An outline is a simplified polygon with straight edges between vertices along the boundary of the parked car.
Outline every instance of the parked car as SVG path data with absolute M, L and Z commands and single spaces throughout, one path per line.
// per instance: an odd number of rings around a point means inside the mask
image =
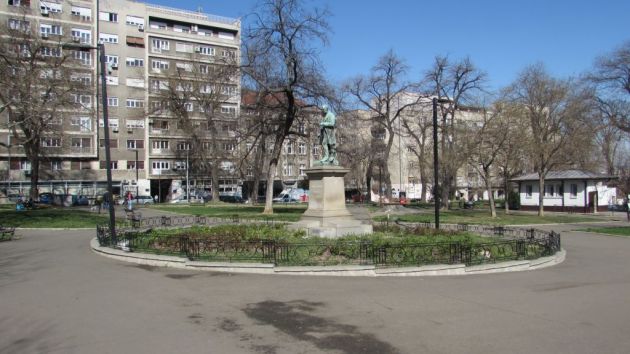
M 39 203 L 44 204 L 52 204 L 54 199 L 54 195 L 51 193 L 46 192 L 44 193 L 39 194 Z
M 295 198 L 294 198 L 287 194 L 285 194 L 278 197 L 274 198 L 273 197 L 273 202 L 282 203 L 296 203 L 299 201 Z
M 234 203 L 244 203 L 245 201 L 242 197 L 238 196 L 225 195 L 223 196 L 219 195 L 219 200 L 223 202 Z
M 185 204 L 192 203 L 190 204 L 199 203 L 204 203 L 204 201 L 202 198 L 198 198 L 195 196 L 191 196 L 189 201 L 186 196 L 181 196 L 180 198 L 176 199 L 170 201 L 170 203 L 175 204 Z
M 150 196 L 138 196 L 134 197 L 134 202 L 140 205 L 153 204 L 154 204 L 154 199 Z

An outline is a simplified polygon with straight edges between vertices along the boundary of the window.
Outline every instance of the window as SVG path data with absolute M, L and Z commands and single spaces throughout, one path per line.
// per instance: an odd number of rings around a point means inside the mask
M 134 170 L 138 169 L 139 170 L 143 170 L 144 168 L 144 161 L 127 161 L 127 169 L 130 170 Z
M 44 147 L 61 147 L 61 140 L 60 138 L 50 137 L 44 137 L 41 141 L 41 146 Z
M 62 53 L 62 52 L 61 48 L 57 47 L 41 47 L 40 50 L 40 54 L 45 57 L 61 57 Z
M 254 175 L 254 171 L 253 167 L 249 166 L 248 166 L 246 170 L 246 176 L 249 177 L 253 177 Z
M 92 130 L 91 127 L 91 118 L 89 117 L 71 117 L 70 120 L 70 125 L 73 126 L 79 127 L 79 130 L 83 132 L 89 132 Z M 111 125 L 111 120 L 110 123 Z
M 138 58 L 127 57 L 126 61 L 126 65 L 129 67 L 143 67 L 144 65 L 144 59 Z
M 53 2 L 44 1 L 40 1 L 40 9 L 42 13 L 43 14 L 47 12 L 50 13 L 62 13 L 62 4 Z
M 118 107 L 119 105 L 119 101 L 117 97 L 108 97 L 108 106 L 113 107 Z
M 292 176 L 293 174 L 293 166 L 294 165 L 285 163 L 284 165 L 283 163 L 283 175 L 286 176 Z
M 26 160 L 20 160 L 19 165 L 19 169 L 25 171 L 30 171 L 31 169 L 31 165 L 30 161 Z
M 106 55 L 106 63 L 111 65 L 114 66 L 118 66 L 118 56 L 116 55 Z
M 556 190 L 555 185 L 551 184 L 549 184 L 545 186 L 545 197 L 552 197 L 556 196 Z
M 73 58 L 81 63 L 81 64 L 86 65 L 91 65 L 91 59 L 92 55 L 91 55 L 90 51 L 85 50 L 74 50 L 73 53 Z
M 131 36 L 126 36 L 126 41 L 127 45 L 133 47 L 144 48 L 145 46 L 144 38 L 143 37 Z
M 193 104 L 189 102 L 185 103 L 184 102 L 184 107 L 187 112 L 193 112 Z
M 193 51 L 193 45 L 190 43 L 177 42 L 176 45 L 176 51 L 179 52 L 183 52 L 192 53 Z
M 55 171 L 56 170 L 62 170 L 63 168 L 63 166 L 62 161 L 58 160 L 52 160 L 51 163 L 51 170 Z
M 221 56 L 225 58 L 235 58 L 235 51 L 233 50 L 222 50 L 221 52 Z
M 298 154 L 301 155 L 306 155 L 306 143 L 302 142 L 299 142 L 298 145 Z
M 299 171 L 300 176 L 306 176 L 305 170 L 306 168 L 305 164 L 300 164 Z
M 236 86 L 222 86 L 221 89 L 222 94 L 232 96 L 236 94 L 237 90 Z
M 126 18 L 126 23 L 127 25 L 138 26 L 144 26 L 145 22 L 144 18 L 136 16 L 127 15 Z
M 570 184 L 570 198 L 577 198 L 578 190 L 578 185 L 576 184 Z
M 294 143 L 291 141 L 289 141 L 285 143 L 285 154 L 293 154 L 295 153 L 294 148 Z
M 23 31 L 26 32 L 30 30 L 30 23 L 27 21 L 20 20 L 16 19 L 9 19 L 9 28 L 13 30 Z M 46 26 L 50 27 L 50 24 Z M 39 27 L 42 28 L 42 26 Z
M 109 142 L 110 149 L 111 148 L 118 148 L 118 140 L 114 139 L 110 139 Z M 105 139 L 99 139 L 99 146 L 100 148 L 104 148 L 105 146 Z
M 126 124 L 126 128 L 131 129 L 135 129 L 139 128 L 144 129 L 145 125 L 145 124 L 144 120 L 139 120 L 127 119 Z
M 119 126 L 119 119 L 117 118 L 108 117 L 108 124 L 110 128 L 118 128 Z M 104 121 L 103 119 L 99 119 L 99 127 L 104 127 Z
M 99 20 L 103 21 L 112 22 L 118 22 L 118 20 L 117 13 L 107 12 L 101 11 L 99 14 Z
M 8 5 L 15 6 L 30 6 L 30 0 L 8 0 Z
M 236 146 L 236 144 L 232 142 L 226 142 L 228 143 L 223 143 L 223 150 L 226 151 L 234 151 Z
M 71 9 L 71 13 L 73 16 L 77 16 L 81 18 L 81 20 L 85 21 L 89 21 L 91 18 L 91 9 L 89 8 L 82 7 L 76 6 L 72 6 Z
M 118 168 L 118 161 L 110 161 L 110 169 L 113 170 L 117 170 Z M 106 161 L 100 161 L 99 167 L 103 170 L 107 168 L 107 166 Z
M 525 188 L 526 190 L 525 195 L 526 193 L 526 198 L 532 198 L 533 193 L 533 189 L 532 185 L 526 185 Z
M 71 81 L 80 82 L 85 85 L 88 86 L 91 84 L 92 80 L 90 74 L 85 74 L 81 75 L 71 75 L 70 79 Z
M 90 148 L 91 144 L 91 139 L 89 138 L 71 138 L 71 146 L 75 148 Z
M 168 51 L 169 49 L 169 42 L 166 40 L 156 39 L 152 39 L 152 52 L 157 53 L 159 53 L 163 51 Z
M 127 140 L 126 145 L 128 150 L 129 149 L 133 150 L 138 149 L 143 149 L 144 147 L 144 140 L 139 140 L 133 139 L 131 140 Z
M 73 41 L 82 43 L 87 44 L 91 43 L 91 31 L 89 30 L 74 28 L 72 28 L 71 32 L 73 40 Z
M 235 116 L 236 114 L 236 107 L 234 106 L 227 106 L 223 105 L 225 106 L 221 106 L 221 112 L 222 114 L 226 114 L 231 116 Z
M 306 130 L 305 128 L 305 124 L 301 122 L 298 125 L 298 132 L 302 134 L 305 134 Z
M 119 42 L 119 38 L 118 35 L 114 34 L 100 33 L 99 36 L 99 42 L 104 43 L 109 43 L 116 44 Z
M 315 157 L 319 156 L 319 146 L 313 146 L 312 151 L 312 155 Z
M 129 108 L 143 108 L 144 106 L 144 100 L 134 99 L 127 99 L 126 102 L 126 107 Z
M 169 141 L 165 140 L 156 140 L 152 141 L 152 149 L 155 150 L 168 149 L 169 147 Z
M 178 32 L 189 33 L 191 29 L 190 26 L 186 25 L 178 25 L 176 23 L 173 27 L 173 31 Z
M 177 143 L 177 150 L 182 150 L 186 151 L 191 150 L 191 144 L 187 142 L 185 142 L 181 141 Z
M 176 68 L 179 70 L 183 70 L 188 72 L 192 72 L 193 68 L 193 65 L 190 63 L 185 63 L 177 62 L 176 64 Z
M 71 94 L 72 99 L 74 103 L 79 104 L 85 107 L 91 107 L 91 96 L 87 95 Z
M 210 56 L 214 56 L 215 54 L 215 49 L 212 47 L 206 46 L 202 46 L 198 48 L 198 52 L 201 54 Z
M 170 168 L 170 162 L 166 161 L 152 161 L 152 169 L 157 170 L 169 170 Z
M 152 60 L 152 69 L 156 70 L 154 71 L 164 70 L 168 70 L 169 68 L 169 61 L 163 60 Z

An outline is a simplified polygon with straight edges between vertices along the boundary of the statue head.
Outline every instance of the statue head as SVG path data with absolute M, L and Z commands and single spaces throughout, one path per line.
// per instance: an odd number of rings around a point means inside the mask
M 330 110 L 329 109 L 328 105 L 324 104 L 325 105 L 321 105 L 323 106 L 321 107 L 324 112 L 325 113 L 326 113 Z

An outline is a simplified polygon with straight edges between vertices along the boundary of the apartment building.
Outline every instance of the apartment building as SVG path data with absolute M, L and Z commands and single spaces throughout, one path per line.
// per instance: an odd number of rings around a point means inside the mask
M 99 157 L 96 149 L 97 133 L 95 128 L 96 110 L 95 80 L 96 66 L 96 53 L 87 48 L 95 44 L 95 32 L 94 3 L 90 1 L 76 1 L 64 3 L 28 0 L 9 0 L 0 3 L 0 22 L 3 45 L 9 44 L 13 40 L 22 40 L 18 44 L 24 51 L 21 55 L 39 58 L 49 58 L 54 61 L 64 57 L 63 65 L 55 69 L 56 75 L 68 75 L 69 80 L 83 83 L 83 89 L 72 94 L 77 104 L 57 109 L 54 119 L 48 122 L 47 133 L 41 143 L 41 150 L 48 158 L 41 163 L 39 171 L 41 180 L 67 180 L 96 178 L 94 161 Z M 24 181 L 28 181 L 31 173 L 31 162 L 26 158 L 22 145 L 23 137 L 11 133 L 8 110 L 0 114 L 0 139 L 5 145 L 0 150 L 0 170 L 5 171 L 3 178 L 6 187 L 15 181 L 15 185 L 19 185 Z M 19 91 L 19 81 L 30 81 L 22 78 L 25 73 L 14 69 L 16 85 L 2 89 Z M 37 79 L 48 80 L 47 75 L 52 74 L 53 68 L 37 70 Z M 35 102 L 28 102 L 36 109 L 41 109 L 40 114 L 46 114 L 45 107 L 38 107 Z M 35 53 L 28 53 L 36 48 L 40 49 Z M 47 66 L 38 62 L 40 68 Z
M 104 127 L 101 108 L 97 104 L 97 52 L 88 48 L 76 49 L 73 57 L 81 65 L 80 69 L 89 73 L 94 89 L 89 97 L 80 97 L 86 109 L 69 115 L 58 128 L 63 134 L 58 151 L 48 151 L 52 168 L 40 167 L 40 190 L 66 194 L 95 194 L 104 188 L 106 165 L 104 155 L 104 129 L 109 129 L 112 173 L 116 188 L 122 192 L 126 189 L 152 195 L 161 190 L 160 200 L 166 199 L 172 182 L 183 179 L 186 171 L 186 151 L 189 147 L 186 134 L 178 125 L 178 117 L 170 111 L 156 108 L 163 106 L 164 97 L 159 93 L 161 85 L 178 78 L 183 82 L 181 72 L 207 70 L 221 63 L 221 58 L 232 58 L 237 61 L 240 56 L 240 20 L 127 0 L 75 1 L 50 1 L 8 0 L 0 5 L 0 17 L 10 25 L 19 20 L 28 22 L 33 31 L 38 28 L 43 39 L 63 37 L 64 51 L 68 45 L 95 47 L 98 42 L 103 43 L 108 64 L 107 85 L 109 127 Z M 13 148 L 0 150 L 0 169 L 9 170 L 8 181 L 12 188 L 24 188 L 28 183 L 29 165 L 19 147 L 12 144 L 9 131 L 0 125 L 0 139 Z M 224 91 L 224 100 L 214 109 L 228 122 L 226 130 L 219 138 L 235 139 L 230 135 L 239 114 L 240 90 L 240 77 L 235 76 L 226 83 L 211 82 L 213 89 Z M 198 120 L 199 129 L 204 132 L 204 108 L 192 99 L 188 104 L 191 118 Z M 230 173 L 230 161 L 221 164 L 226 175 Z M 210 176 L 192 176 L 204 180 Z M 225 142 L 226 148 L 235 146 Z

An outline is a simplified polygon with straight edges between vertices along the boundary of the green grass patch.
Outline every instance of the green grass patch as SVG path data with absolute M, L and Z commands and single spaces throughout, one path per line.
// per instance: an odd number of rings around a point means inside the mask
M 225 204 L 199 205 L 163 205 L 151 206 L 151 208 L 171 212 L 183 214 L 228 218 L 237 215 L 242 219 L 268 220 L 285 221 L 289 222 L 298 221 L 308 206 L 305 204 L 274 206 L 272 215 L 268 215 L 262 214 L 265 206 L 259 205 L 249 205 L 229 204 Z
M 131 235 L 129 246 L 136 252 L 177 255 L 182 256 L 185 249 L 186 255 L 196 260 L 217 261 L 261 262 L 266 263 L 275 262 L 280 265 L 316 265 L 365 264 L 373 261 L 374 250 L 387 247 L 389 251 L 379 255 L 389 263 L 404 264 L 422 264 L 434 262 L 449 262 L 453 243 L 468 246 L 478 243 L 487 243 L 496 239 L 459 232 L 419 228 L 411 229 L 392 227 L 387 229 L 377 228 L 373 234 L 362 236 L 347 236 L 335 239 L 314 237 L 307 237 L 304 231 L 287 230 L 283 225 L 253 225 L 224 225 L 220 226 L 154 230 L 147 234 Z
M 549 215 L 542 217 L 536 215 L 515 213 L 516 214 L 505 214 L 498 210 L 496 218 L 492 218 L 487 210 L 480 211 L 476 210 L 450 210 L 450 211 L 440 211 L 440 222 L 458 224 L 458 223 L 467 224 L 506 225 L 548 224 L 557 223 L 570 223 L 596 221 L 602 220 L 594 216 L 570 215 L 563 214 Z M 433 213 L 417 213 L 419 214 L 390 215 L 390 220 L 398 220 L 406 222 L 434 222 L 434 217 Z M 383 221 L 387 220 L 387 216 L 380 216 L 374 219 L 377 221 Z
M 630 236 L 630 226 L 626 226 L 628 227 L 610 227 L 588 228 L 577 231 L 584 231 L 604 234 L 620 236 Z
M 70 208 L 62 208 L 48 207 L 46 208 L 21 211 L 0 209 L 0 225 L 5 226 L 29 228 L 87 228 L 94 227 L 98 224 L 107 222 L 107 213 L 99 214 L 83 210 L 79 210 Z

